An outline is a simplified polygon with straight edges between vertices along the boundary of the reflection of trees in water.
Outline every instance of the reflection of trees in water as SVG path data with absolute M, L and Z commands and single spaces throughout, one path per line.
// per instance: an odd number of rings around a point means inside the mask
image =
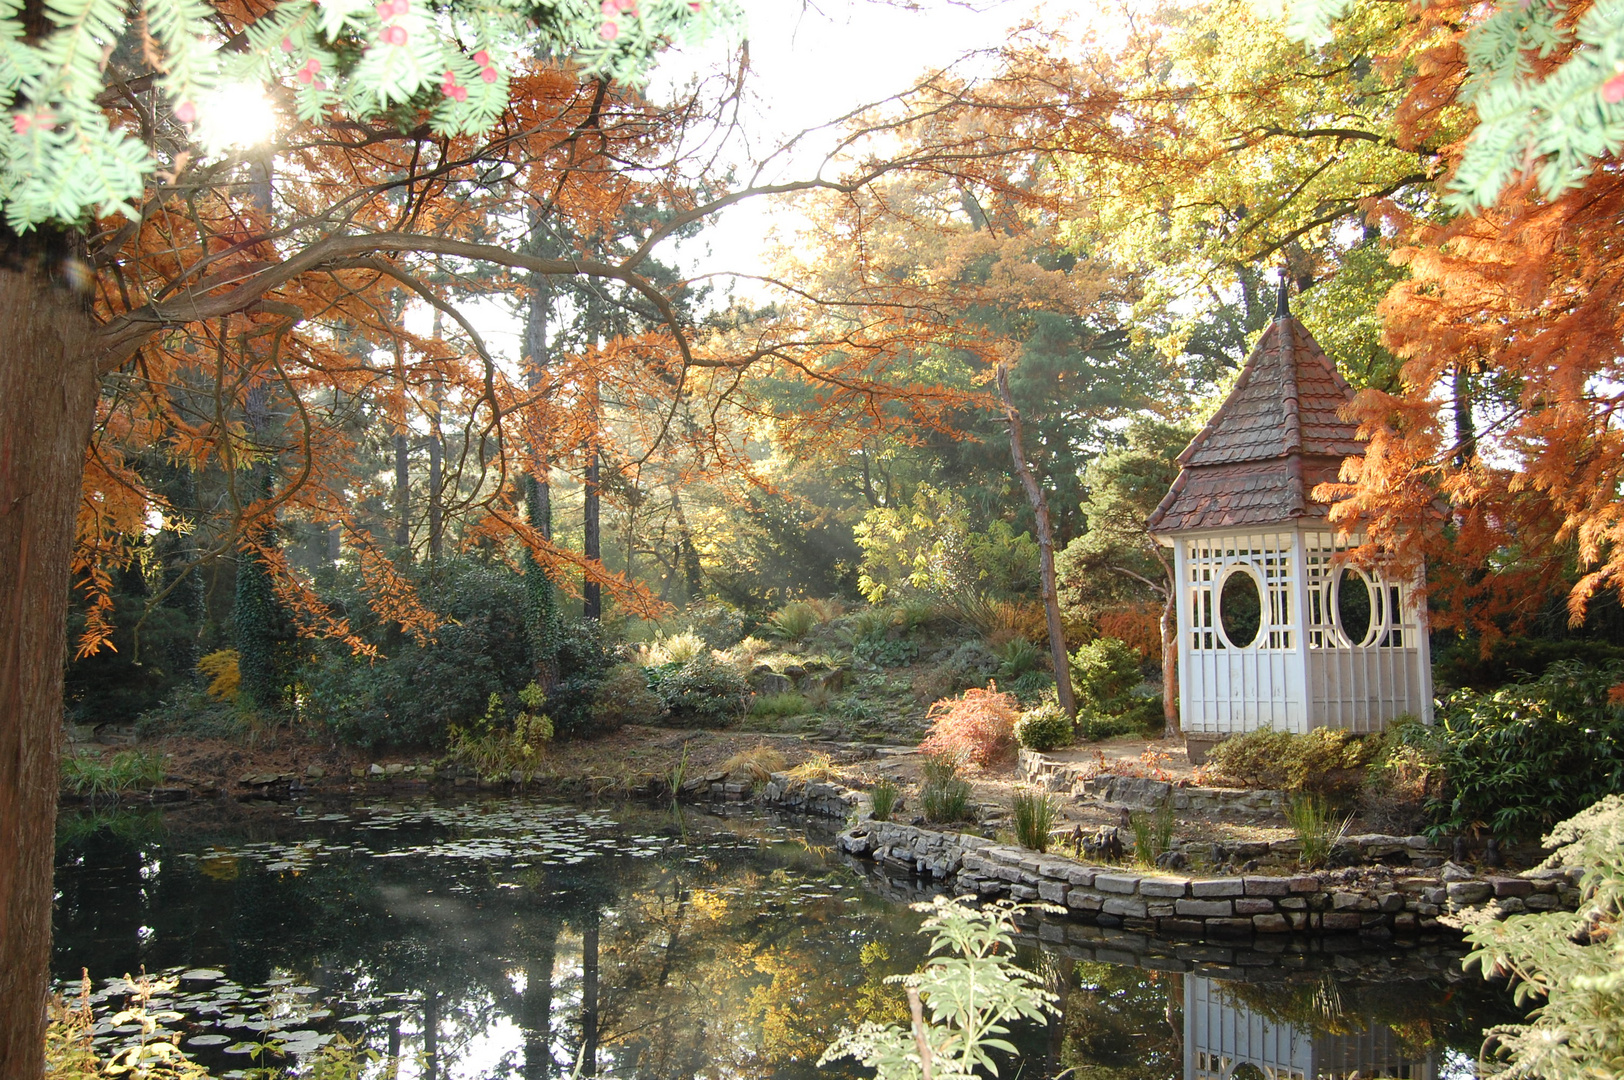
M 244 859 L 182 860 L 175 855 L 210 842 L 241 843 L 241 835 L 174 838 L 92 829 L 64 846 L 58 874 L 58 973 L 72 977 L 85 957 L 96 975 L 179 966 L 224 966 L 245 985 L 285 972 L 320 988 L 324 999 L 370 1000 L 391 992 L 410 995 L 367 1011 L 403 1010 L 397 1022 L 372 1021 L 368 1034 L 377 1050 L 392 1036 L 407 1055 L 421 1056 L 425 1080 L 459 1075 L 478 1063 L 488 1075 L 543 1080 L 572 1074 L 673 1078 L 724 1074 L 797 1080 L 822 1075 L 812 1064 L 840 1027 L 869 1019 L 904 1022 L 903 998 L 884 976 L 913 970 L 925 957 L 916 914 L 879 900 L 817 851 L 745 821 L 746 841 L 701 816 L 680 827 L 663 817 L 632 819 L 628 830 L 687 842 L 653 858 L 595 853 L 580 865 L 519 867 L 419 856 L 378 859 L 359 854 L 331 854 L 301 873 L 268 873 L 260 862 Z M 1070 1067 L 1095 1080 L 1170 1080 L 1184 1073 L 1184 975 L 1067 959 L 1057 952 L 1023 947 L 1020 958 L 1060 997 L 1061 1018 L 1047 1029 L 1016 1032 L 1024 1057 L 1006 1073 L 1035 1079 Z M 1222 983 L 1226 1000 L 1282 1023 L 1329 1032 L 1365 1021 L 1390 1025 L 1408 1054 L 1447 1043 L 1475 1054 L 1483 1025 L 1516 1019 L 1482 983 L 1392 979 L 1374 986 L 1326 974 L 1293 982 Z M 507 1023 L 523 1033 L 506 1060 L 474 1063 L 469 1037 Z M 281 843 L 318 833 L 309 823 L 283 821 L 254 838 Z M 447 835 L 444 827 L 400 827 L 390 844 L 408 847 Z M 331 838 L 352 844 L 365 834 L 337 825 Z

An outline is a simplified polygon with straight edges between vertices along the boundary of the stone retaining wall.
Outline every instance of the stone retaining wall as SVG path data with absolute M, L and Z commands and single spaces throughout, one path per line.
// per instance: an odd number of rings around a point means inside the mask
M 1577 871 L 1535 871 L 1519 876 L 1476 878 L 1449 863 L 1442 874 L 1401 874 L 1364 881 L 1342 872 L 1216 877 L 1148 873 L 1117 866 L 1089 866 L 1067 858 L 999 844 L 981 837 L 885 822 L 865 821 L 841 833 L 839 844 L 843 851 L 950 884 L 958 891 L 1025 901 L 1043 901 L 1064 907 L 1073 918 L 1097 925 L 1188 938 L 1219 938 L 1320 931 L 1356 933 L 1383 940 L 1398 932 L 1441 930 L 1440 916 L 1487 904 L 1498 918 L 1516 912 L 1575 908 L 1578 898 Z
M 1018 756 L 1018 771 L 1027 782 L 1055 791 L 1092 799 L 1112 808 L 1135 810 L 1157 810 L 1170 802 L 1175 810 L 1202 813 L 1254 816 L 1262 814 L 1284 814 L 1285 796 L 1281 791 L 1203 787 L 1181 787 L 1172 783 L 1146 778 L 1096 774 L 1094 763 L 1060 761 L 1039 752 L 1021 749 Z

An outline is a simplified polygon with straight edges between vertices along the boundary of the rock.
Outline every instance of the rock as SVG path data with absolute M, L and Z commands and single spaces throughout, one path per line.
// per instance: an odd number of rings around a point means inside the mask
M 1179 851 L 1166 851 L 1157 856 L 1155 863 L 1157 867 L 1162 869 L 1179 870 L 1185 869 L 1188 865 L 1189 861 L 1186 855 Z
M 1483 902 L 1493 894 L 1493 888 L 1488 882 L 1478 881 L 1455 881 L 1447 886 L 1447 897 L 1452 905 L 1467 906 Z
M 1240 878 L 1220 878 L 1205 880 L 1196 880 L 1191 883 L 1191 895 L 1198 898 L 1221 897 L 1238 897 L 1244 894 L 1244 880 Z
M 402 775 L 407 767 L 403 763 L 393 762 L 386 765 L 384 769 L 385 774 L 391 777 Z
M 1255 930 L 1260 933 L 1289 933 L 1292 928 L 1290 921 L 1283 915 L 1273 913 L 1255 914 L 1252 919 Z
M 386 776 L 386 770 L 381 766 L 376 763 L 372 763 L 367 770 L 367 775 L 375 778 Z
M 1439 876 L 1445 883 L 1472 880 L 1475 876 L 1471 870 L 1453 861 L 1446 861 L 1439 870 Z
M 1534 883 L 1525 879 L 1514 877 L 1492 877 L 1487 880 L 1493 888 L 1495 897 L 1526 897 L 1534 893 Z
M 788 693 L 794 689 L 794 683 L 786 676 L 769 671 L 756 679 L 756 687 L 759 694 L 773 694 Z
M 321 766 L 317 764 L 311 764 L 305 768 L 305 778 L 318 780 L 325 777 L 325 769 Z
M 807 669 L 800 665 L 788 665 L 783 670 L 783 675 L 791 680 L 799 680 L 803 678 L 807 675 Z

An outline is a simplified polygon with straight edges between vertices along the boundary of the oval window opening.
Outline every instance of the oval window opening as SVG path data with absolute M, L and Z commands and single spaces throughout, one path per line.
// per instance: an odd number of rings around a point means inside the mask
M 1352 645 L 1361 645 L 1365 643 L 1370 634 L 1373 618 L 1370 589 L 1365 578 L 1356 570 L 1345 568 L 1340 572 L 1337 582 L 1336 610 L 1342 631 Z
M 1258 636 L 1261 623 L 1261 598 L 1255 577 L 1247 571 L 1237 570 L 1229 573 L 1224 580 L 1219 597 L 1219 621 L 1225 637 L 1231 645 L 1237 648 L 1244 648 L 1252 644 Z
M 1235 1067 L 1231 1075 L 1233 1080 L 1264 1080 L 1264 1075 L 1258 1066 L 1250 1062 L 1242 1062 Z

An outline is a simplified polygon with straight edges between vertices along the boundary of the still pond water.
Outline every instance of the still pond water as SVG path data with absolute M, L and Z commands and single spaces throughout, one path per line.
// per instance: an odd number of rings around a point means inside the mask
M 161 972 L 180 980 L 152 1004 L 181 1013 L 182 1048 L 219 1075 L 253 1067 L 252 1048 L 272 1043 L 282 1051 L 257 1061 L 291 1066 L 337 1035 L 402 1060 L 399 1076 L 427 1080 L 590 1076 L 638 1078 L 851 1076 L 856 1069 L 817 1069 L 814 1062 L 841 1027 L 867 1019 L 902 1020 L 905 1004 L 886 976 L 913 970 L 924 957 L 918 914 L 905 903 L 928 894 L 835 854 L 828 825 L 747 812 L 724 816 L 635 805 L 581 807 L 515 800 L 425 801 L 63 816 L 58 843 L 54 974 L 67 985 L 89 968 L 100 1015 L 122 1003 L 121 975 Z M 1075 1067 L 1082 1080 L 1301 1080 L 1383 1076 L 1422 1080 L 1471 1076 L 1484 1027 L 1516 1019 L 1505 993 L 1459 971 L 1458 950 L 1440 945 L 1371 949 L 1334 939 L 1263 942 L 1258 949 L 1179 944 L 1056 923 L 1032 926 L 1020 958 L 1062 996 L 1062 1015 L 1047 1027 L 1018 1032 L 1021 1055 L 1002 1075 L 1041 1078 Z M 102 1020 L 98 1036 L 109 1050 L 132 1036 Z

